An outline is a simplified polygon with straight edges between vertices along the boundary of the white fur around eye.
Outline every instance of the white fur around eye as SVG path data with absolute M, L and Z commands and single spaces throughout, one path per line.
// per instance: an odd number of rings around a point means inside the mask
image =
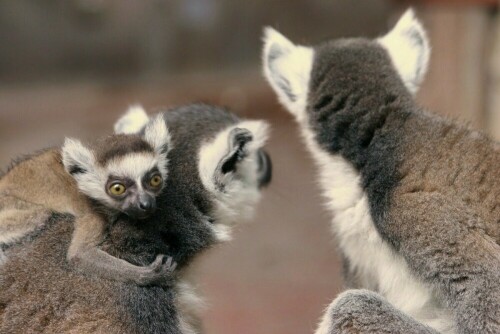
M 73 175 L 79 189 L 82 193 L 111 207 L 115 207 L 115 203 L 106 192 L 105 186 L 110 175 L 129 178 L 135 181 L 139 186 L 144 175 L 157 166 L 164 179 L 166 179 L 168 172 L 166 163 L 162 162 L 163 156 L 154 154 L 150 152 L 144 152 L 142 153 L 132 153 L 110 160 L 105 166 L 95 165 L 85 173 L 78 173 Z
M 300 120 L 304 117 L 305 110 L 307 99 L 310 76 L 314 57 L 314 53 L 313 48 L 295 45 L 281 34 L 269 27 L 265 29 L 264 36 L 263 61 L 264 66 L 263 70 L 266 78 L 277 94 L 280 102 Z
M 425 31 L 421 24 L 417 19 L 412 9 L 408 9 L 405 13 L 399 20 L 393 29 L 386 35 L 378 39 L 378 42 L 386 49 L 390 56 L 395 67 L 407 88 L 411 93 L 415 94 L 426 73 L 430 55 L 430 48 L 427 36 Z

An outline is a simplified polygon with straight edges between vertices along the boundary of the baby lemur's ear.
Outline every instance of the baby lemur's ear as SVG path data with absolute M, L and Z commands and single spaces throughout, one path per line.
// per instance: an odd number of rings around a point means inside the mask
M 135 134 L 140 132 L 149 121 L 149 118 L 145 111 L 143 107 L 139 105 L 134 105 L 129 107 L 125 114 L 119 119 L 117 121 L 114 126 L 114 130 L 116 134 Z
M 294 44 L 283 35 L 272 28 L 268 27 L 264 29 L 263 66 L 263 70 L 266 78 L 277 94 L 280 101 L 290 111 L 299 117 L 303 114 L 306 106 L 309 82 L 313 61 L 313 57 L 314 53 L 312 48 Z
M 79 140 L 70 138 L 66 138 L 63 146 L 61 151 L 63 163 L 66 171 L 71 175 L 84 174 L 92 171 L 95 165 L 95 158 L 91 150 L 84 146 Z
M 218 191 L 223 190 L 225 186 L 235 178 L 245 178 L 257 175 L 257 171 L 251 169 L 257 167 L 258 152 L 264 145 L 267 140 L 268 136 L 269 127 L 267 123 L 262 121 L 245 121 L 220 132 L 214 140 L 202 146 L 200 151 L 199 166 L 200 174 L 203 182 L 207 188 Z M 245 164 L 248 160 L 255 163 L 251 166 Z
M 147 124 L 144 130 L 144 139 L 150 144 L 157 154 L 166 155 L 171 147 L 171 139 L 166 123 L 162 114 L 159 114 L 151 121 Z
M 430 54 L 430 47 L 426 33 L 423 27 L 416 17 L 413 10 L 409 8 L 399 20 L 393 29 L 386 35 L 377 40 L 388 52 L 396 69 L 408 90 L 415 95 L 424 77 L 427 70 Z

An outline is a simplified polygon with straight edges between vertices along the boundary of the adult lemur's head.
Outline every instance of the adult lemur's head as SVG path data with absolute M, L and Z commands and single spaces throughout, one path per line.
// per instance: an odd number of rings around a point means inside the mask
M 222 109 L 212 106 L 200 104 L 195 104 L 173 109 L 163 113 L 163 118 L 168 125 L 173 148 L 168 152 L 169 166 L 169 175 L 164 189 L 158 200 L 158 211 L 155 217 L 157 221 L 156 225 L 161 227 L 165 242 L 181 252 L 193 253 L 217 241 L 230 239 L 230 226 L 237 222 L 249 219 L 260 196 L 260 189 L 271 181 L 271 160 L 263 149 L 268 136 L 268 126 L 265 122 L 241 120 L 234 115 Z M 133 108 L 115 124 L 115 132 L 124 133 L 144 132 L 144 126 L 148 118 L 141 108 Z M 183 254 L 175 260 L 182 263 Z
M 299 121 L 321 116 L 324 111 L 334 109 L 338 111 L 349 110 L 350 105 L 359 103 L 362 98 L 378 96 L 381 101 L 371 101 L 371 105 L 390 102 L 397 97 L 403 98 L 416 92 L 426 72 L 430 50 L 426 35 L 421 25 L 415 18 L 412 10 L 408 10 L 401 18 L 392 31 L 380 38 L 372 40 L 362 38 L 342 39 L 327 42 L 315 47 L 297 46 L 272 28 L 265 29 L 263 59 L 265 76 L 277 94 L 280 100 Z M 324 118 L 330 117 L 324 114 Z

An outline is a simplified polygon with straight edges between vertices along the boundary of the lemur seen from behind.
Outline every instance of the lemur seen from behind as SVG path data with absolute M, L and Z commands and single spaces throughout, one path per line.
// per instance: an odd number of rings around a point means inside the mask
M 146 127 L 142 136 L 134 134 L 115 134 L 96 141 L 88 147 L 74 139 L 66 139 L 62 148 L 50 149 L 15 164 L 0 180 L 0 246 L 6 248 L 43 228 L 43 225 L 52 212 L 71 213 L 75 216 L 74 231 L 66 258 L 79 269 L 89 274 L 96 274 L 105 278 L 143 285 L 167 283 L 175 267 L 171 258 L 165 259 L 160 253 L 149 266 L 137 266 L 109 254 L 98 247 L 103 240 L 106 228 L 120 215 L 125 215 L 134 220 L 147 219 L 156 209 L 156 198 L 162 191 L 167 174 L 167 153 L 171 146 L 169 134 L 164 119 L 160 116 Z
M 430 50 L 425 31 L 410 9 L 388 34 L 375 40 L 357 38 L 334 40 L 312 47 L 298 46 L 271 28 L 266 29 L 263 59 L 265 75 L 281 102 L 297 119 L 304 140 L 318 166 L 321 186 L 334 217 L 332 227 L 344 258 L 348 285 L 359 290 L 349 290 L 339 296 L 329 307 L 316 333 L 500 333 L 500 145 L 483 134 L 424 111 L 416 105 L 413 97 L 426 71 Z

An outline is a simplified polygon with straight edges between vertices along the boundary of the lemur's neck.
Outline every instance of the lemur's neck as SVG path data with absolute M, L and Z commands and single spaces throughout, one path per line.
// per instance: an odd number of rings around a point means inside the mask
M 372 89 L 372 94 L 352 89 L 336 94 L 322 94 L 316 103 L 309 106 L 309 125 L 315 134 L 317 142 L 322 149 L 333 155 L 342 157 L 350 163 L 360 174 L 362 182 L 361 186 L 368 197 L 372 216 L 376 226 L 380 228 L 384 221 L 383 217 L 388 212 L 390 195 L 399 182 L 398 167 L 402 158 L 400 151 L 404 137 L 403 129 L 405 123 L 415 106 L 410 96 L 405 94 L 401 95 L 379 89 Z

